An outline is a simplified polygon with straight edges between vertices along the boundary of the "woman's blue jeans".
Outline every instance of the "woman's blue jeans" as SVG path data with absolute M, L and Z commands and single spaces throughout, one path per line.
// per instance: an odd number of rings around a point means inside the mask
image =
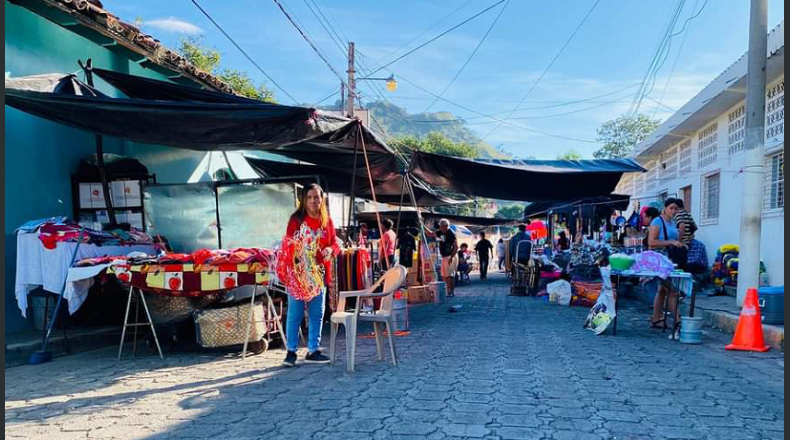
M 299 338 L 299 330 L 305 315 L 305 308 L 307 308 L 309 333 L 308 338 L 308 352 L 313 353 L 319 350 L 320 346 L 325 308 L 325 294 L 322 294 L 308 302 L 294 299 L 290 294 L 288 297 L 288 309 L 286 329 L 287 335 L 287 350 L 291 352 L 296 352 L 298 348 Z

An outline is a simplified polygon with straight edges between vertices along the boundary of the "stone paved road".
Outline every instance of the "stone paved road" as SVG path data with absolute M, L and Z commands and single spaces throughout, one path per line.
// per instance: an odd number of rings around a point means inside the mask
M 87 439 L 316 439 L 320 440 L 393 439 L 610 440 L 687 439 L 732 440 L 784 438 L 784 356 L 725 353 L 723 335 L 709 335 L 705 346 L 691 347 L 669 341 L 659 332 L 646 329 L 647 314 L 623 311 L 620 337 L 596 336 L 580 328 L 587 310 L 562 308 L 530 298 L 506 298 L 507 286 L 502 279 L 461 289 L 453 302 L 464 306 L 459 314 L 447 314 L 447 306 L 423 306 L 412 309 L 412 336 L 397 339 L 402 364 L 398 369 L 373 361 L 374 341 L 362 340 L 357 374 L 347 376 L 342 366 L 305 366 L 287 371 L 277 368 L 283 352 L 277 350 L 245 360 L 219 354 L 191 353 L 170 354 L 163 363 L 154 357 L 116 363 L 113 349 L 62 358 L 49 365 L 5 370 L 5 439 L 56 440 Z

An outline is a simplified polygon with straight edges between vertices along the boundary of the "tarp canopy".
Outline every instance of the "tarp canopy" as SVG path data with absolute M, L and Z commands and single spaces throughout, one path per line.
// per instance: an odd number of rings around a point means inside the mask
M 442 219 L 448 219 L 452 224 L 472 227 L 483 227 L 516 225 L 521 223 L 517 220 L 451 215 L 438 213 L 422 212 L 420 214 L 424 223 L 430 225 Z M 401 220 L 407 224 L 416 224 L 417 218 L 417 212 L 412 209 L 405 210 L 400 213 Z M 358 221 L 375 224 L 376 220 L 376 212 L 365 212 L 357 214 Z M 399 213 L 398 211 L 383 211 L 378 213 L 382 219 L 386 219 L 397 220 Z
M 530 160 L 476 160 L 457 158 L 415 151 L 411 160 L 410 172 L 432 186 L 467 195 L 505 200 L 539 202 L 570 202 L 593 197 L 608 196 L 615 190 L 623 174 L 634 172 L 646 172 L 644 168 L 635 161 L 630 159 L 612 160 L 552 161 Z
M 526 207 L 525 212 L 525 217 L 528 218 L 540 216 L 544 216 L 549 213 L 566 214 L 574 210 L 580 206 L 591 205 L 596 205 L 606 209 L 612 210 L 623 211 L 627 210 L 630 204 L 630 196 L 626 195 L 621 195 L 613 194 L 609 196 L 590 198 L 570 203 L 566 203 L 562 202 L 558 203 L 534 203 Z
M 121 99 L 98 95 L 76 94 L 61 90 L 41 91 L 40 81 L 6 80 L 6 105 L 42 118 L 87 131 L 137 142 L 201 151 L 262 150 L 340 170 L 351 169 L 357 156 L 357 171 L 367 175 L 367 165 L 362 152 L 367 152 L 371 173 L 374 178 L 384 180 L 399 173 L 402 167 L 393 151 L 358 121 L 328 115 L 312 109 L 271 104 L 123 74 L 108 75 L 105 70 L 99 72 L 130 97 Z M 60 75 L 70 81 L 77 81 L 73 75 Z
M 261 177 L 288 177 L 311 176 L 317 175 L 325 177 L 327 181 L 327 191 L 338 194 L 350 195 L 352 180 L 352 174 L 334 169 L 310 164 L 303 164 L 287 163 L 249 157 L 244 157 L 250 165 Z M 407 191 L 402 198 L 404 178 L 401 174 L 384 181 L 374 180 L 377 201 L 388 204 L 410 206 L 414 204 Z M 421 207 L 433 207 L 464 204 L 471 201 L 460 201 L 442 196 L 429 189 L 422 183 L 413 181 L 417 205 Z M 373 200 L 368 176 L 358 176 L 356 182 L 355 196 L 364 199 Z

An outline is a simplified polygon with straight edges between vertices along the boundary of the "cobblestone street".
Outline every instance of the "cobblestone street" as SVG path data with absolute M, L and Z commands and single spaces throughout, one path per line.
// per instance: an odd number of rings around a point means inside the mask
M 735 440 L 784 438 L 784 357 L 780 352 L 764 355 L 724 352 L 725 335 L 707 334 L 704 346 L 684 346 L 649 328 L 644 308 L 622 310 L 619 336 L 596 336 L 581 327 L 588 310 L 551 305 L 539 299 L 506 297 L 509 285 L 500 277 L 482 285 L 475 275 L 473 286 L 461 288 L 451 303 L 463 306 L 457 314 L 449 314 L 447 305 L 428 305 L 411 308 L 411 335 L 397 340 L 401 364 L 397 369 L 374 359 L 375 341 L 360 338 L 356 374 L 346 376 L 344 366 L 304 366 L 288 371 L 278 367 L 284 353 L 278 349 L 242 361 L 236 356 L 211 353 L 167 353 L 165 362 L 153 357 L 116 362 L 116 347 L 63 358 L 44 366 L 6 369 L 5 386 L 5 438 L 34 440 L 111 439 L 187 439 L 200 438 L 290 440 L 421 439 L 638 440 L 681 439 Z

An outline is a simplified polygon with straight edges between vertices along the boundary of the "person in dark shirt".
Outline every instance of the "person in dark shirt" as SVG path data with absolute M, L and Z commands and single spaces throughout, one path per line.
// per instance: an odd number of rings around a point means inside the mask
M 527 224 L 523 224 L 518 227 L 519 231 L 511 240 L 510 245 L 510 253 L 512 261 L 521 264 L 528 264 L 531 259 L 532 253 L 532 242 L 531 237 L 527 231 Z
M 486 239 L 486 234 L 482 231 L 480 234 L 480 240 L 475 247 L 480 265 L 480 276 L 481 280 L 487 280 L 487 276 L 492 252 L 494 248 L 492 243 Z
M 439 223 L 439 229 L 436 231 L 431 230 L 423 225 L 426 235 L 437 239 L 442 260 L 442 277 L 447 286 L 448 297 L 453 297 L 455 293 L 455 278 L 458 267 L 458 256 L 459 246 L 457 238 L 455 234 L 451 229 L 449 220 L 443 219 Z
M 418 231 L 414 228 L 409 228 L 398 238 L 399 254 L 399 260 L 401 265 L 407 268 L 412 268 L 414 261 L 414 251 L 417 250 L 416 237 L 418 235 Z
M 560 251 L 565 251 L 570 250 L 571 245 L 568 237 L 565 231 L 561 231 L 559 235 L 558 246 L 558 247 Z

